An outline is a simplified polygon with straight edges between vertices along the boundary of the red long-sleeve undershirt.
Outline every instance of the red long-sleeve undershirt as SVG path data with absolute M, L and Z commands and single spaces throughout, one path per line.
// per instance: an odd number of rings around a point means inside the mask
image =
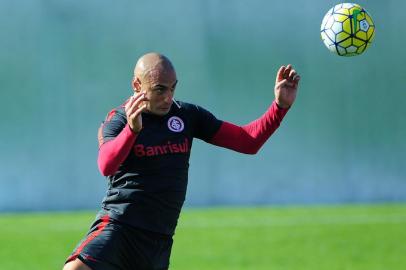
M 223 122 L 219 129 L 208 143 L 234 150 L 238 152 L 249 154 L 255 154 L 279 126 L 288 109 L 279 108 L 274 101 L 269 109 L 259 118 L 244 126 L 240 126 L 227 122 Z M 129 127 L 127 124 L 117 137 L 112 140 L 105 143 L 100 146 L 98 158 L 98 164 L 100 172 L 105 176 L 114 174 L 127 157 L 133 146 L 137 136 Z
M 280 108 L 274 101 L 267 111 L 259 118 L 244 126 L 240 126 L 227 122 L 223 122 L 218 132 L 213 137 L 210 143 L 219 146 L 223 147 L 247 154 L 256 154 L 261 147 L 280 125 L 283 118 L 289 110 Z
M 115 173 L 127 157 L 131 150 L 133 146 L 137 136 L 130 128 L 128 124 L 126 125 L 116 138 L 112 140 L 108 141 L 100 146 L 99 150 L 98 161 L 98 166 L 101 173 L 105 176 L 111 175 Z

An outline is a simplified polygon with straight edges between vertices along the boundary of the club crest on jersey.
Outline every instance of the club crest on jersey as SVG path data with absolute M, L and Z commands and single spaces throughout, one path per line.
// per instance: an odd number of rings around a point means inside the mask
M 184 124 L 181 118 L 180 118 L 176 116 L 173 116 L 169 118 L 167 123 L 169 130 L 173 131 L 174 132 L 180 132 L 184 130 Z

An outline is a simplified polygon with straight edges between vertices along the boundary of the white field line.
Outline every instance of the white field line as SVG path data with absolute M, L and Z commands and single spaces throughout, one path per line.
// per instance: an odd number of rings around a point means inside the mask
M 301 226 L 335 225 L 360 225 L 401 224 L 406 223 L 406 214 L 400 214 L 398 215 L 377 215 L 369 216 L 365 215 L 351 216 L 336 216 L 298 217 L 287 218 L 279 217 L 271 217 L 255 219 L 251 217 L 243 218 L 228 218 L 213 220 L 206 220 L 197 218 L 194 220 L 180 221 L 178 228 L 222 228 L 267 227 L 278 227 Z

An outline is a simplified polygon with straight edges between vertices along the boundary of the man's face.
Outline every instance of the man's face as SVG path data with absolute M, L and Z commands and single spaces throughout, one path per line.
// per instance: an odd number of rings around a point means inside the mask
M 156 71 L 152 70 L 141 82 L 138 78 L 139 83 L 139 87 L 135 90 L 138 92 L 139 91 L 146 93 L 146 96 L 149 100 L 144 102 L 147 104 L 146 110 L 152 114 L 161 115 L 161 116 L 166 115 L 169 111 L 173 102 L 173 98 L 177 82 L 176 73 L 173 71 Z

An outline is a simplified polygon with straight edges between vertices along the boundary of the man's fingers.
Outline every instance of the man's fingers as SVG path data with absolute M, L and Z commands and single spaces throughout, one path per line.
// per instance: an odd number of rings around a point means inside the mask
M 293 81 L 295 75 L 297 74 L 295 70 L 293 69 L 292 69 L 289 74 L 288 80 L 289 79 L 291 81 Z
M 134 97 L 134 100 L 131 106 L 126 110 L 127 115 L 130 115 L 134 113 L 138 108 L 143 101 L 147 101 L 148 100 L 145 96 L 145 94 L 141 94 Z
M 131 107 L 137 98 L 141 95 L 143 94 L 141 93 L 134 93 L 129 99 L 125 106 L 125 111 L 129 110 L 127 109 Z
M 275 86 L 275 88 L 279 88 L 286 84 L 287 83 L 287 79 L 283 79 L 282 81 L 278 82 Z
M 300 76 L 297 73 L 295 69 L 294 70 L 292 66 L 293 65 L 289 64 L 286 66 L 287 67 L 283 66 L 278 70 L 277 76 L 277 80 L 275 84 L 275 88 L 297 88 L 297 86 L 300 80 Z
M 281 66 L 278 71 L 277 74 L 276 83 L 281 82 L 279 81 L 283 80 L 283 75 L 285 71 L 286 67 L 285 66 Z
M 134 96 L 131 96 L 128 100 L 126 104 L 125 105 L 125 111 L 127 111 L 130 106 L 131 106 L 133 102 Z
M 129 115 L 131 116 L 128 117 L 132 118 L 135 118 L 139 116 L 146 108 L 146 106 L 148 105 L 144 104 L 143 105 L 139 107 L 136 111 Z
M 295 85 L 296 86 L 297 86 L 301 78 L 300 76 L 296 74 L 293 80 L 293 81 Z
M 286 79 L 289 77 L 289 73 L 291 72 L 292 66 L 289 64 L 288 64 L 283 74 L 283 78 Z
M 288 89 L 295 88 L 297 85 L 298 81 L 291 81 L 287 79 L 283 79 L 283 80 L 275 85 L 275 88 L 278 89 L 283 89 L 281 88 Z

